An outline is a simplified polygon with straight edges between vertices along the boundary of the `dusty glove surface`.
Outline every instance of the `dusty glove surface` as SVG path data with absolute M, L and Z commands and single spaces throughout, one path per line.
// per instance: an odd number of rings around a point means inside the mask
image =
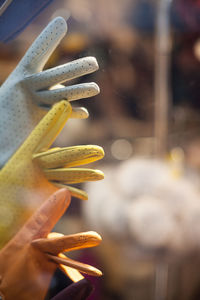
M 68 207 L 70 203 L 70 194 L 67 189 L 60 189 L 46 200 L 32 216 L 15 236 L 0 252 L 0 294 L 4 300 L 10 300 L 16 299 L 21 300 L 44 299 L 53 274 L 56 268 L 60 267 L 66 275 L 76 282 L 84 278 L 78 271 L 96 276 L 101 276 L 102 272 L 93 267 L 68 258 L 62 252 L 97 246 L 101 241 L 101 237 L 95 232 L 85 232 L 66 236 L 56 233 L 49 233 Z
M 93 287 L 89 280 L 85 279 L 80 280 L 80 281 L 73 283 L 68 287 L 63 290 L 51 299 L 52 300 L 85 300 L 89 297 L 93 290 Z
M 45 114 L 45 110 L 42 107 L 48 108 L 53 104 L 63 99 L 70 101 L 93 96 L 99 93 L 99 87 L 94 83 L 86 83 L 73 85 L 65 87 L 58 87 L 55 90 L 55 85 L 93 72 L 99 68 L 95 57 L 87 57 L 43 71 L 42 70 L 47 60 L 66 33 L 67 27 L 65 20 L 61 17 L 57 17 L 48 25 L 33 43 L 15 69 L 0 88 L 0 167 L 3 166 L 19 147 Z M 74 108 L 70 117 L 85 118 L 88 116 L 87 110 L 83 108 Z
M 101 147 L 91 145 L 87 146 L 78 146 L 66 148 L 56 148 L 48 150 L 50 146 L 70 116 L 72 108 L 69 102 L 65 101 L 61 101 L 52 107 L 52 108 L 39 123 L 15 154 L 11 158 L 0 172 L 0 247 L 6 244 L 21 227 L 24 223 L 42 202 L 60 187 L 67 186 L 72 195 L 76 196 L 82 199 L 87 199 L 87 194 L 83 191 L 67 185 L 87 181 L 99 180 L 103 178 L 103 173 L 98 170 L 83 168 L 72 168 L 79 165 L 88 163 L 99 159 L 103 157 L 104 153 Z

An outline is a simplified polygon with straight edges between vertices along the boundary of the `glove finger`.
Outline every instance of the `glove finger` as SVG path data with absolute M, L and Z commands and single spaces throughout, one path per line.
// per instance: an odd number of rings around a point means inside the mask
M 71 199 L 69 191 L 66 189 L 60 189 L 49 197 L 36 211 L 15 236 L 14 240 L 16 240 L 23 245 L 28 242 L 39 238 L 46 237 L 49 232 L 50 232 L 69 206 Z M 11 242 L 13 242 L 12 238 Z
M 61 17 L 58 17 L 53 20 L 47 26 L 41 33 L 33 43 L 26 53 L 24 57 L 22 59 L 20 63 L 20 67 L 24 68 L 22 69 L 27 69 L 29 73 L 33 73 L 36 72 L 41 71 L 43 67 L 52 53 L 58 45 L 63 37 L 64 37 L 67 31 L 67 25 L 65 20 Z
M 37 152 L 43 151 L 49 148 L 53 142 L 64 126 L 68 118 L 70 117 L 71 113 L 71 106 L 68 102 L 64 101 L 61 101 L 52 107 L 52 108 L 45 116 L 36 127 L 31 134 L 24 144 L 25 147 L 25 143 L 29 145 L 29 149 L 34 153 L 39 153 Z
M 94 289 L 93 285 L 90 282 L 90 281 L 84 278 L 84 279 L 81 280 L 77 282 L 71 284 L 66 288 L 62 290 L 62 291 L 52 298 L 50 299 L 53 300 L 86 300 L 90 295 Z
M 21 155 L 24 153 L 26 156 L 28 152 L 32 155 L 41 151 L 44 151 L 48 149 L 56 138 L 57 136 L 64 126 L 67 120 L 71 114 L 71 105 L 66 101 L 60 101 L 59 103 L 55 104 L 52 108 L 39 123 L 32 132 L 15 154 L 9 161 L 6 166 L 12 165 L 16 159 L 21 160 Z M 19 154 L 20 158 L 17 158 Z
M 95 71 L 98 70 L 98 64 L 95 57 L 85 57 L 85 58 L 81 58 L 65 64 L 37 73 L 30 76 L 26 77 L 25 81 L 28 86 L 29 86 L 31 90 L 38 90 L 48 88 L 55 84 L 60 83 L 77 78 Z
M 89 114 L 86 108 L 82 107 L 72 107 L 72 111 L 70 117 L 70 118 L 81 119 L 85 119 L 89 117 Z M 53 86 L 49 89 L 52 90 L 53 90 L 61 88 L 65 88 L 65 86 L 61 84 L 57 84 Z M 39 104 L 40 107 L 46 110 L 50 110 L 48 109 L 52 106 L 50 104 L 46 104 L 42 103 L 44 104 Z
M 87 264 L 82 263 L 71 259 L 65 256 L 65 258 L 56 256 L 50 254 L 46 254 L 47 258 L 48 258 L 53 261 L 57 264 L 59 264 L 67 266 L 75 269 L 79 271 L 80 272 L 85 273 L 92 276 L 98 276 L 96 277 L 102 276 L 102 272 L 98 269 L 94 267 Z
M 79 119 L 87 119 L 89 116 L 89 114 L 86 108 L 82 107 L 72 107 L 72 112 L 70 118 Z
M 73 282 L 77 282 L 83 279 L 84 277 L 79 271 L 75 269 L 65 265 L 59 265 L 59 268 L 63 271 L 66 276 L 70 278 Z M 64 258 L 65 260 L 66 256 L 64 254 L 60 253 L 59 256 L 60 257 Z
M 87 109 L 84 107 L 72 107 L 72 111 L 70 117 L 70 118 L 77 119 L 87 119 L 89 117 L 89 113 Z M 37 106 L 41 107 L 40 108 L 46 111 L 48 111 L 53 106 L 46 104 L 47 105 L 43 104 L 41 104 Z
M 40 91 L 35 94 L 35 96 L 39 104 L 46 104 L 50 105 L 54 104 L 54 103 L 64 99 L 70 101 L 91 97 L 97 95 L 99 92 L 99 88 L 97 84 L 93 83 L 82 83 L 84 84 L 80 84 L 64 87 L 66 88 L 61 88 L 45 91 Z
M 100 235 L 98 233 L 91 231 L 87 232 L 84 232 L 65 236 L 61 236 L 52 238 L 44 238 L 38 239 L 33 241 L 32 244 L 33 245 L 38 248 L 42 252 L 51 254 L 56 255 L 62 252 L 76 250 L 93 247 L 97 246 L 101 243 L 102 239 Z
M 83 168 L 61 168 L 59 169 L 44 169 L 43 171 L 47 179 L 51 181 L 55 181 L 69 184 L 85 182 L 86 181 L 93 181 L 100 180 L 104 178 L 104 175 L 102 171 L 98 170 L 89 169 Z
M 88 118 L 89 114 L 86 108 L 82 107 L 72 107 L 72 111 L 70 117 L 71 118 L 81 119 L 85 119 Z M 66 87 L 65 86 L 60 84 L 57 84 L 53 86 L 49 89 L 51 90 L 60 89 L 58 88 L 62 89 Z M 45 103 L 41 104 L 40 102 L 39 106 L 43 109 L 47 110 L 48 111 L 51 107 L 51 105 L 49 104 L 43 104 Z
M 71 195 L 72 196 L 79 199 L 84 200 L 88 200 L 88 194 L 84 191 L 80 189 L 70 186 L 64 184 L 51 181 L 51 183 L 55 185 L 56 187 L 61 188 L 67 188 L 69 191 Z
M 47 151 L 36 154 L 33 155 L 33 159 L 38 163 L 40 167 L 48 169 L 53 168 L 58 168 L 63 166 L 68 167 L 73 167 L 81 165 L 86 164 L 102 159 L 104 156 L 104 152 L 102 147 L 94 145 L 84 145 L 80 146 L 75 146 L 62 148 L 58 148 L 47 150 Z

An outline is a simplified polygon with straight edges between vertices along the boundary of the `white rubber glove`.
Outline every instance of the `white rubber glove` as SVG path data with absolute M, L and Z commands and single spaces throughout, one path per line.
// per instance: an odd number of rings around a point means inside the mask
M 4 165 L 22 143 L 45 114 L 44 108 L 51 107 L 54 103 L 63 99 L 70 101 L 93 96 L 99 93 L 99 87 L 94 83 L 86 83 L 73 85 L 65 87 L 61 86 L 54 87 L 56 84 L 79 77 L 86 74 L 92 73 L 98 69 L 97 60 L 93 57 L 88 57 L 80 59 L 43 71 L 42 70 L 49 57 L 67 32 L 67 25 L 65 21 L 62 17 L 57 17 L 44 29 L 28 50 L 16 68 L 1 87 L 0 92 L 0 168 Z M 74 108 L 71 117 L 80 118 L 88 118 L 88 113 L 85 108 Z

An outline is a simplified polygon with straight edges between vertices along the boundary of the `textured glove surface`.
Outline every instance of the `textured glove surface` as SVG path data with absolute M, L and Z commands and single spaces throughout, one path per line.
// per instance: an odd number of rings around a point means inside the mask
M 71 106 L 69 102 L 65 101 L 61 101 L 52 107 L 52 108 L 39 123 L 19 149 L 12 157 L 0 172 L 0 247 L 2 247 L 21 227 L 28 218 L 42 202 L 60 187 L 67 186 L 72 195 L 76 196 L 83 199 L 87 199 L 87 194 L 83 191 L 66 185 L 80 182 L 98 180 L 103 178 L 103 174 L 101 171 L 84 168 L 72 168 L 75 166 L 88 163 L 99 159 L 103 157 L 104 153 L 102 147 L 90 145 L 64 148 L 56 148 L 48 150 L 49 146 L 51 145 L 71 114 Z
M 87 57 L 43 71 L 42 70 L 47 60 L 66 33 L 67 27 L 65 20 L 61 17 L 57 17 L 48 25 L 33 43 L 15 69 L 0 88 L 0 167 L 3 166 L 19 147 L 45 114 L 45 110 L 41 107 L 49 108 L 53 104 L 63 99 L 70 101 L 93 96 L 99 93 L 99 87 L 94 83 L 85 83 L 64 87 L 57 84 L 91 73 L 98 69 L 97 60 L 93 57 Z M 88 116 L 87 110 L 83 108 L 74 108 L 70 117 L 85 118 Z
M 68 258 L 62 252 L 97 246 L 101 241 L 101 237 L 95 232 L 85 232 L 66 236 L 56 233 L 49 233 L 68 207 L 70 203 L 70 193 L 65 189 L 60 189 L 46 200 L 32 216 L 15 236 L 0 252 L 0 295 L 6 300 L 11 300 L 15 299 L 22 300 L 27 300 L 44 299 L 46 294 L 52 277 L 57 267 L 60 267 L 64 273 L 76 282 L 84 278 L 78 271 L 95 276 L 101 276 L 102 272 L 93 267 Z

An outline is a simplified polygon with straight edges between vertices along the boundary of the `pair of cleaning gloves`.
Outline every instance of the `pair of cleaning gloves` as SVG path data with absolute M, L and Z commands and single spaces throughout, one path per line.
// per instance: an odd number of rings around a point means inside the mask
M 85 83 L 64 87 L 57 84 L 91 73 L 99 68 L 95 58 L 87 57 L 50 69 L 42 71 L 47 60 L 66 33 L 67 27 L 64 18 L 58 17 L 51 22 L 38 37 L 26 53 L 16 68 L 0 88 L 0 104 L 1 108 L 0 117 L 0 162 L 1 166 L 0 175 L 0 248 L 0 295 L 4 300 L 44 299 L 51 279 L 55 269 L 59 266 L 75 283 L 83 278 L 81 272 L 100 277 L 101 272 L 95 268 L 73 260 L 65 256 L 62 252 L 96 246 L 100 243 L 101 237 L 95 232 L 87 232 L 66 236 L 51 231 L 70 204 L 71 194 L 81 199 L 87 199 L 87 195 L 84 191 L 68 185 L 89 181 L 103 179 L 103 173 L 99 170 L 77 167 L 101 159 L 105 154 L 101 147 L 93 145 L 78 146 L 63 148 L 49 148 L 69 118 L 88 118 L 88 111 L 84 108 L 71 107 L 71 101 L 96 95 L 100 91 L 96 83 Z M 44 108 L 51 108 L 47 114 Z

